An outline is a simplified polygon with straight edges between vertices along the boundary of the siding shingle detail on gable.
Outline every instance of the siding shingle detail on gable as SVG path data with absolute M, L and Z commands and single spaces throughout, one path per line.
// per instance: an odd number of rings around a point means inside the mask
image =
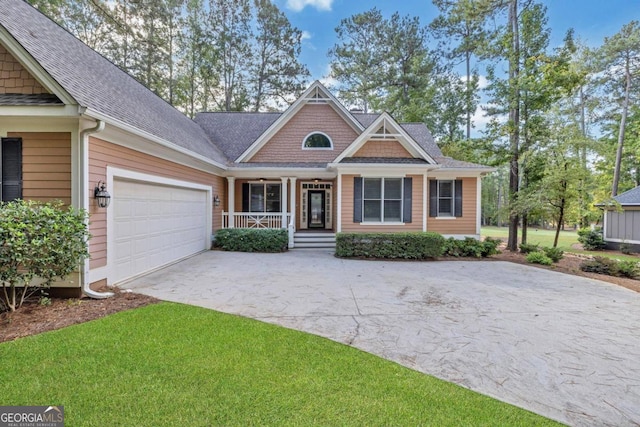
M 22 94 L 26 95 L 41 94 L 46 94 L 50 93 L 8 52 L 4 46 L 0 45 L 0 94 Z
M 251 158 L 250 162 L 331 162 L 359 136 L 354 129 L 340 117 L 330 105 L 324 104 L 307 104 L 294 116 Z M 315 131 L 322 132 L 329 136 L 333 143 L 333 150 L 322 150 L 302 149 L 303 138 Z
M 377 157 L 384 158 L 410 158 L 414 157 L 397 141 L 382 141 L 370 140 L 363 145 L 352 157 L 369 157 L 373 158 Z

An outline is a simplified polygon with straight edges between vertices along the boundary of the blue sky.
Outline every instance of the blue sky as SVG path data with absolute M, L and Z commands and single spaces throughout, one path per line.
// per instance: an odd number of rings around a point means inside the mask
M 322 79 L 328 75 L 328 63 L 327 52 L 336 42 L 334 29 L 339 25 L 340 20 L 376 7 L 387 17 L 396 11 L 403 15 L 418 16 L 425 25 L 432 21 L 438 12 L 430 0 L 275 0 L 276 4 L 286 13 L 292 24 L 304 32 L 305 37 L 301 59 L 309 67 L 313 79 Z M 640 19 L 640 0 L 544 0 L 547 10 L 550 26 L 552 30 L 552 46 L 560 45 L 568 28 L 574 28 L 577 36 L 590 46 L 596 46 L 601 44 L 605 36 L 610 36 L 618 32 L 623 25 L 634 19 Z

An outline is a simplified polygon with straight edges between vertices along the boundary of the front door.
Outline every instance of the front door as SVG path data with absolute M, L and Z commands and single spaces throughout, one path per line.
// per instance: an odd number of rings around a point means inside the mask
M 325 228 L 325 190 L 317 191 L 310 190 L 308 193 L 308 228 Z

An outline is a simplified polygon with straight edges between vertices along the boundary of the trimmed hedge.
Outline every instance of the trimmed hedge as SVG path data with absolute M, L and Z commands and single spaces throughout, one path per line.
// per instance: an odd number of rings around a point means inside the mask
M 500 240 L 488 237 L 483 241 L 481 241 L 471 237 L 467 237 L 463 240 L 459 240 L 451 237 L 445 241 L 443 253 L 444 256 L 457 257 L 469 257 L 482 258 L 497 254 L 499 252 L 497 248 L 500 244 Z
M 258 229 L 231 228 L 219 230 L 215 235 L 215 246 L 226 251 L 251 252 L 268 252 L 270 253 L 286 251 L 288 246 L 288 233 L 286 229 Z
M 442 255 L 445 242 L 444 237 L 437 233 L 431 232 L 408 232 L 404 233 L 338 233 L 336 237 L 336 257 L 359 257 L 385 259 L 421 259 L 434 258 Z
M 640 273 L 640 266 L 636 261 L 630 260 L 620 261 L 604 257 L 597 256 L 592 259 L 585 261 L 579 266 L 582 271 L 608 275 L 618 277 L 637 278 Z

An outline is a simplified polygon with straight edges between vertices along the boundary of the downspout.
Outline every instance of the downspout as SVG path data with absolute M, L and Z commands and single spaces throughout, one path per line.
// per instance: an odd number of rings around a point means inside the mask
M 89 200 L 88 191 L 89 169 L 88 146 L 88 138 L 90 134 L 98 133 L 103 131 L 105 127 L 105 122 L 97 119 L 96 126 L 81 131 L 80 136 L 80 156 L 81 162 L 80 169 L 80 186 L 81 200 L 85 211 L 89 212 Z M 111 292 L 98 292 L 91 289 L 88 277 L 89 269 L 89 259 L 86 259 L 83 265 L 82 280 L 83 285 L 82 288 L 83 293 L 91 298 L 98 299 L 103 299 L 111 297 L 115 294 Z

